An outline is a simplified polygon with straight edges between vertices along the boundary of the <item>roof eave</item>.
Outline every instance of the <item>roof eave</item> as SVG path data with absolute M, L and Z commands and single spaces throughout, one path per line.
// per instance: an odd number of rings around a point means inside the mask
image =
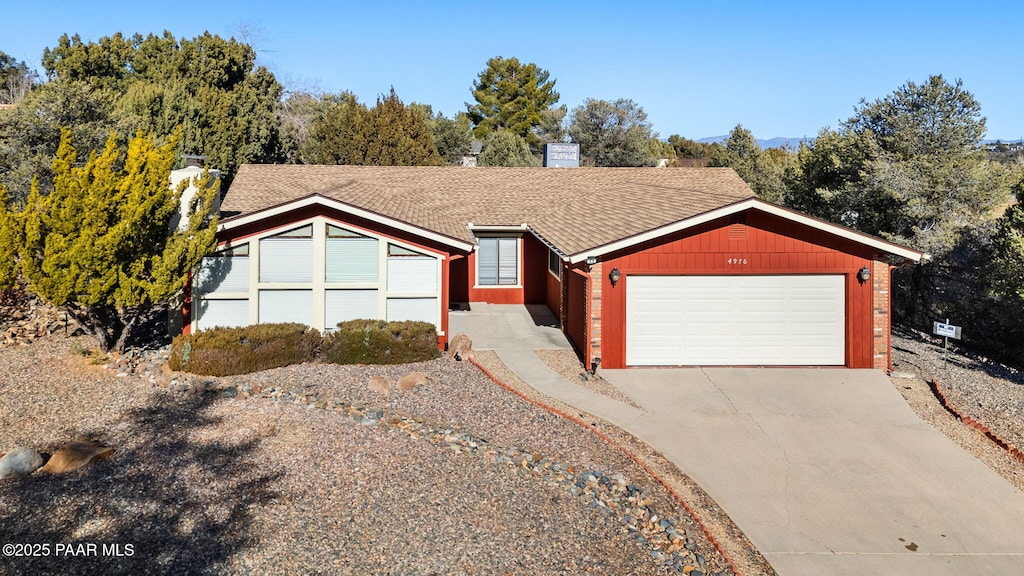
M 622 239 L 570 255 L 568 260 L 573 264 L 585 261 L 592 257 L 598 257 L 652 240 L 752 208 L 761 210 L 779 217 L 806 225 L 871 247 L 886 253 L 902 257 L 915 263 L 930 260 L 930 256 L 926 253 L 893 243 L 880 238 L 816 218 L 755 198 L 747 198 L 734 203 Z
M 462 251 L 471 252 L 475 244 L 418 226 L 318 194 L 314 193 L 307 196 L 267 208 L 230 217 L 221 221 L 218 226 L 219 230 L 228 230 L 253 223 L 294 210 L 315 205 L 326 207 L 359 217 L 419 236 Z

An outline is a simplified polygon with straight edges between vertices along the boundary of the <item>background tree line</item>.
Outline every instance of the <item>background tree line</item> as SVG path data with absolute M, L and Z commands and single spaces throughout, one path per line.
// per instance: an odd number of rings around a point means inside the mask
M 560 104 L 555 80 L 547 70 L 514 58 L 492 57 L 471 84 L 466 110 L 448 117 L 421 103 L 404 104 L 393 88 L 368 106 L 351 93 L 321 94 L 286 92 L 271 72 L 257 64 L 254 50 L 245 43 L 208 34 L 180 40 L 166 31 L 161 35 L 110 36 L 88 43 L 66 35 L 43 54 L 44 78 L 38 78 L 28 66 L 0 52 L 0 102 L 15 105 L 0 112 L 0 182 L 13 209 L 24 207 L 35 185 L 41 198 L 56 190 L 54 163 L 64 127 L 75 127 L 66 145 L 81 151 L 105 149 L 113 133 L 117 145 L 125 148 L 132 133 L 152 134 L 157 144 L 177 133 L 177 153 L 207 155 L 209 166 L 221 169 L 227 186 L 240 163 L 269 162 L 395 165 L 458 165 L 478 140 L 480 166 L 538 166 L 544 142 L 579 142 L 584 166 L 731 166 L 764 199 L 929 252 L 931 262 L 897 270 L 894 295 L 896 322 L 926 330 L 934 319 L 948 317 L 965 326 L 970 346 L 1019 364 L 1024 356 L 1024 214 L 1015 197 L 1023 190 L 1021 153 L 981 146 L 986 124 L 977 101 L 961 84 L 934 75 L 921 84 L 909 82 L 879 100 L 859 102 L 850 118 L 796 148 L 760 149 L 751 132 L 738 124 L 723 143 L 703 144 L 675 135 L 661 141 L 640 104 L 628 99 L 588 99 L 573 109 Z

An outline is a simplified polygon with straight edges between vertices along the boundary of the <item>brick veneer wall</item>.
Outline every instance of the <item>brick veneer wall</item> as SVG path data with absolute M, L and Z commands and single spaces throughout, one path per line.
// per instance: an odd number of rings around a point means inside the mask
M 604 279 L 603 268 L 603 263 L 599 262 L 590 267 L 589 273 L 590 277 L 591 300 L 588 304 L 589 325 L 590 329 L 588 334 L 590 351 L 588 362 L 601 357 L 602 339 L 602 296 Z
M 877 369 L 888 370 L 890 366 L 891 326 L 890 309 L 891 300 L 890 296 L 891 266 L 884 261 L 874 261 L 872 267 L 872 276 L 871 280 L 873 288 L 872 315 L 873 319 L 873 367 Z

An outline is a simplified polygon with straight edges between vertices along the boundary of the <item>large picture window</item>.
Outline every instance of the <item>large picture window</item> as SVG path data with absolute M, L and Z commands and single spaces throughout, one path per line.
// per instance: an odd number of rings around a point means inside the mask
M 313 253 L 312 225 L 308 225 L 260 240 L 260 267 L 259 276 L 260 282 L 293 283 L 307 283 L 312 281 Z
M 518 285 L 518 237 L 485 237 L 479 239 L 478 261 L 478 284 L 484 286 L 511 286 Z

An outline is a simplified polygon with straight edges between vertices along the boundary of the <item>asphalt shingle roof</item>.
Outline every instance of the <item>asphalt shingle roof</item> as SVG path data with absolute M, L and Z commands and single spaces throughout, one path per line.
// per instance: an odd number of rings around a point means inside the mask
M 225 216 L 243 216 L 316 194 L 469 243 L 475 241 L 466 224 L 517 226 L 524 223 L 564 253 L 575 254 L 713 210 L 755 196 L 751 189 L 729 168 L 576 168 L 398 167 L 294 165 L 242 165 L 220 207 Z

